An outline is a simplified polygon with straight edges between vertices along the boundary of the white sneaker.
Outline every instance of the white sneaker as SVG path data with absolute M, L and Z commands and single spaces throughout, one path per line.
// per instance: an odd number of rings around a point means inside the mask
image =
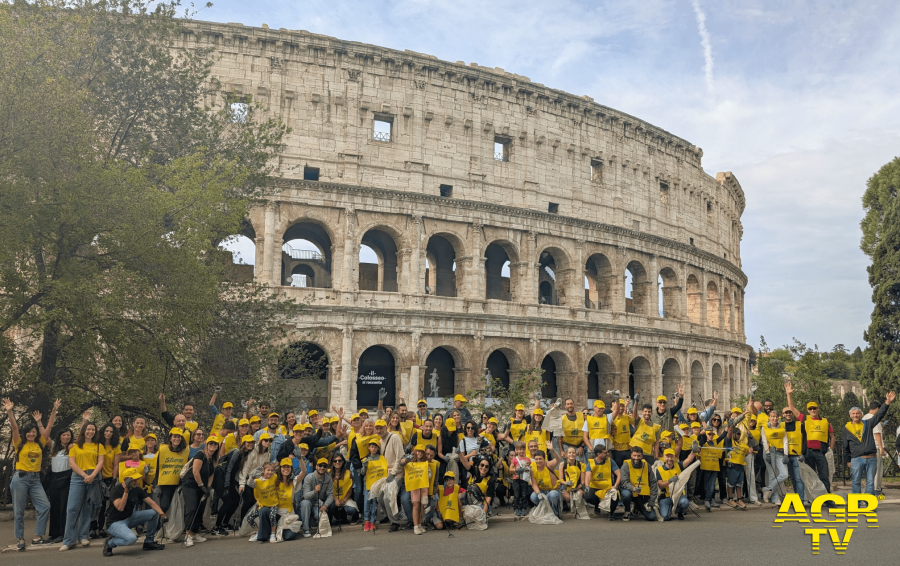
M 62 545 L 59 549 L 59 551 L 68 551 L 70 548 L 70 546 L 66 545 Z
M 195 543 L 200 543 L 205 542 L 208 540 L 198 534 L 193 534 L 193 539 Z
M 763 494 L 763 501 L 767 503 L 771 501 L 772 492 L 764 489 Z
M 258 533 L 255 533 L 250 537 L 249 542 L 256 542 L 258 539 Z
M 269 542 L 272 543 L 277 543 L 278 541 L 275 535 L 273 533 L 271 536 L 270 534 Z
M 186 547 L 190 547 L 194 546 L 194 540 L 193 536 L 189 535 L 188 534 L 185 538 L 183 545 Z
M 415 526 L 414 527 L 414 532 L 416 535 L 420 535 L 425 534 L 425 530 L 422 526 L 418 525 L 417 525 Z
M 89 539 L 84 539 L 80 541 L 80 546 L 85 547 L 89 547 L 91 543 Z

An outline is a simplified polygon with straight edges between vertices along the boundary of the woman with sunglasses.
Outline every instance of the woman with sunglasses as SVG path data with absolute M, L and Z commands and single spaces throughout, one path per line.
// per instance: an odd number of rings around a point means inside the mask
M 543 429 L 544 419 L 544 411 L 538 407 L 533 410 L 531 421 L 528 426 L 524 435 L 523 440 L 528 447 L 531 440 L 536 440 L 539 448 L 546 446 L 548 442 L 552 442 L 552 433 Z M 525 453 L 529 458 L 533 457 L 529 449 L 527 448 Z
M 463 438 L 459 442 L 458 446 L 461 464 L 463 456 L 468 455 L 469 459 L 475 455 L 480 453 L 482 449 L 490 446 L 486 439 L 477 435 L 477 427 L 473 421 L 468 421 L 464 426 Z M 462 474 L 461 483 L 464 488 L 468 485 L 468 477 L 474 474 L 467 468 L 468 474 Z
M 331 470 L 332 482 L 334 486 L 334 500 L 329 509 L 329 514 L 339 520 L 342 513 L 352 525 L 357 525 L 359 517 L 359 510 L 352 505 L 346 504 L 354 498 L 354 482 L 344 456 L 339 453 L 332 456 L 331 463 Z
M 490 506 L 496 494 L 497 476 L 493 469 L 493 465 L 490 458 L 480 455 L 474 455 L 460 452 L 460 463 L 470 475 L 468 491 L 469 497 L 469 504 L 481 505 L 487 517 L 489 516 Z M 477 487 L 477 491 L 472 490 Z
M 189 446 L 189 457 L 193 458 L 194 456 L 204 448 L 206 436 L 205 431 L 198 427 L 191 434 L 191 442 Z

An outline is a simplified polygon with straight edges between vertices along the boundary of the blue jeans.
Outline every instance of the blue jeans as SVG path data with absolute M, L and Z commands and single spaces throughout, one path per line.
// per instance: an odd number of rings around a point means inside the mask
M 365 496 L 363 520 L 375 523 L 377 520 L 378 503 L 376 498 L 369 498 L 369 489 L 365 489 Z
M 865 458 L 857 457 L 851 459 L 851 484 L 852 486 L 851 493 L 862 493 L 861 488 L 861 481 L 865 476 L 866 484 L 865 493 L 874 495 L 874 485 L 877 468 L 877 456 L 872 458 Z
M 362 511 L 365 505 L 365 494 L 364 479 L 357 469 L 350 467 L 351 472 L 351 476 L 354 494 L 353 493 L 353 498 L 359 510 Z
M 301 502 L 300 515 L 302 522 L 304 532 L 308 532 L 310 529 L 310 512 L 312 512 L 313 518 L 318 524 L 319 514 L 319 508 L 322 502 L 318 501 L 312 502 L 305 499 Z
M 560 516 L 560 493 L 556 490 L 550 490 L 548 491 L 542 491 L 543 494 L 546 495 L 555 515 L 558 517 Z M 530 496 L 531 501 L 532 501 L 536 507 L 540 501 L 540 499 L 537 493 L 532 492 Z
M 648 521 L 656 521 L 656 516 L 652 511 L 648 511 L 645 506 L 650 500 L 649 496 L 634 496 L 630 490 L 622 489 L 620 491 L 622 498 L 623 506 L 626 514 L 632 510 L 632 503 L 634 503 L 637 508 Z M 717 472 L 713 472 L 714 475 Z
M 275 534 L 279 517 L 277 505 L 270 507 L 262 507 L 258 508 L 259 513 L 258 524 L 257 540 L 263 542 L 268 541 L 271 535 Z
M 800 465 L 799 456 L 794 455 L 790 455 L 789 460 L 788 469 L 795 492 L 799 495 L 801 501 L 804 500 L 805 491 L 800 472 Z
M 666 521 L 671 520 L 671 516 L 673 509 L 673 499 L 668 497 L 659 499 L 660 513 Z M 681 495 L 675 508 L 675 513 L 684 513 L 689 507 L 690 503 L 687 496 Z
M 50 512 L 50 504 L 40 480 L 40 472 L 26 472 L 14 471 L 10 487 L 14 512 L 14 528 L 16 540 L 24 538 L 24 515 L 27 498 L 30 496 L 37 513 L 37 522 L 35 532 L 36 536 L 41 536 L 45 534 Z
M 88 491 L 93 483 L 102 481 L 99 476 L 95 477 L 92 484 L 86 484 L 81 476 L 73 472 L 67 505 L 66 525 L 63 544 L 71 547 L 81 540 L 88 540 L 93 505 L 88 501 Z
M 113 523 L 108 526 L 107 530 L 110 535 L 109 544 L 110 548 L 134 545 L 138 538 L 131 529 L 146 524 L 146 534 L 145 543 L 153 542 L 158 528 L 158 520 L 159 516 L 155 510 L 151 509 L 136 511 L 128 518 Z
M 715 487 L 719 472 L 712 470 L 701 470 L 701 479 L 704 491 L 705 501 L 710 502 L 714 501 L 715 495 Z M 725 497 L 727 494 L 720 494 L 720 497 Z
M 771 501 L 776 504 L 780 504 L 784 490 L 782 485 L 780 490 L 775 489 L 786 480 L 788 476 L 787 467 L 783 462 L 783 454 L 779 452 L 770 453 L 770 461 L 766 462 L 767 468 L 766 468 L 769 480 L 768 485 L 762 490 L 772 492 Z

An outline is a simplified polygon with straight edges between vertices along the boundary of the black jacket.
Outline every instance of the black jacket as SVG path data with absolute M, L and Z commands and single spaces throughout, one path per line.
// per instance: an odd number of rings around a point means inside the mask
M 844 456 L 844 461 L 849 463 L 852 458 L 876 454 L 877 448 L 874 440 L 873 431 L 874 427 L 882 421 L 890 405 L 883 403 L 871 420 L 862 420 L 863 428 L 861 441 L 844 426 L 842 440 Z

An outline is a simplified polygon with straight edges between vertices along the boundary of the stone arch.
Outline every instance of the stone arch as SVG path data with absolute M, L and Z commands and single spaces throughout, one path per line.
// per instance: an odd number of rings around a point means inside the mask
M 286 389 L 293 405 L 299 405 L 300 401 L 306 401 L 310 408 L 323 409 L 329 407 L 329 398 L 331 378 L 331 369 L 330 358 L 323 346 L 315 342 L 302 340 L 290 343 L 283 349 L 278 359 L 278 378 L 286 381 Z
M 632 260 L 626 265 L 625 281 L 625 294 L 626 312 L 647 316 L 650 302 L 649 297 L 650 282 L 648 278 L 648 273 L 642 263 L 636 260 Z
M 628 394 L 633 398 L 636 390 L 640 390 L 643 394 L 645 400 L 649 399 L 648 395 L 650 395 L 652 386 L 652 367 L 648 359 L 642 356 L 635 356 L 629 364 Z
M 553 246 L 546 246 L 539 254 L 538 291 L 539 289 L 538 300 L 539 304 L 557 305 L 566 304 L 565 290 L 566 286 L 565 275 L 569 266 L 568 256 L 561 248 Z
M 297 287 L 316 288 L 316 270 L 311 266 L 305 263 L 300 263 L 293 266 L 289 275 L 285 282 L 290 281 L 289 285 L 293 287 Z
M 691 402 L 699 402 L 698 407 L 700 407 L 708 395 L 705 388 L 706 380 L 703 365 L 699 360 L 694 360 L 691 366 L 690 393 L 692 398 Z M 698 401 L 698 395 L 701 400 Z M 689 401 L 687 404 L 690 405 Z
M 360 253 L 359 274 L 359 290 L 398 292 L 399 265 L 397 241 L 399 241 L 395 232 L 387 227 L 379 227 L 370 229 L 364 233 L 360 241 L 360 246 L 366 246 L 374 252 L 377 258 L 377 264 L 362 261 L 362 252 Z
M 681 290 L 677 274 L 673 268 L 667 266 L 661 269 L 658 277 L 660 285 L 659 290 L 660 299 L 659 302 L 659 316 L 663 318 L 681 318 L 680 306 Z
M 670 358 L 664 361 L 662 372 L 662 390 L 661 394 L 668 397 L 677 392 L 677 387 L 682 381 L 682 372 L 680 363 L 674 358 Z
M 510 386 L 510 370 L 513 368 L 511 362 L 504 349 L 497 349 L 489 354 L 485 362 L 485 380 L 489 370 L 492 380 L 499 382 L 504 389 L 508 390 Z
M 377 406 L 379 389 L 383 387 L 387 393 L 384 399 L 384 405 L 394 405 L 396 398 L 396 376 L 397 362 L 394 353 L 384 345 L 374 345 L 369 347 L 360 355 L 357 365 L 356 399 L 357 407 L 373 408 Z
M 707 321 L 709 326 L 713 328 L 719 328 L 719 300 L 718 287 L 714 281 L 709 281 L 707 285 Z
M 712 367 L 712 390 L 724 394 L 723 387 L 723 370 L 721 364 L 715 362 Z
M 610 356 L 604 353 L 598 353 L 591 358 L 588 364 L 588 385 L 587 398 L 594 400 L 602 399 L 609 405 L 614 399 L 614 395 L 607 395 L 605 391 L 615 389 L 616 370 L 614 361 Z
M 570 364 L 568 356 L 559 351 L 551 351 L 543 357 L 540 368 L 544 370 L 542 377 L 543 385 L 541 391 L 543 399 L 551 399 L 557 397 L 561 388 L 561 377 L 570 371 Z
M 222 257 L 226 267 L 225 278 L 229 281 L 241 283 L 248 283 L 254 280 L 256 257 L 256 245 L 254 239 L 241 232 L 222 239 L 218 244 L 218 249 L 222 251 Z
M 506 240 L 495 240 L 487 245 L 484 252 L 485 262 L 485 298 L 489 300 L 497 300 L 512 301 L 518 286 L 517 275 L 518 270 L 511 267 L 519 261 L 515 246 Z
M 425 389 L 428 397 L 443 397 L 452 396 L 456 389 L 456 370 L 459 366 L 458 361 L 451 350 L 442 346 L 438 346 L 429 353 L 425 361 L 425 380 L 427 385 Z
M 585 308 L 592 308 L 600 310 L 608 310 L 612 308 L 613 302 L 613 292 L 615 284 L 615 274 L 613 270 L 612 263 L 604 253 L 595 253 L 588 258 L 585 265 Z
M 456 297 L 459 283 L 462 279 L 457 260 L 463 256 L 463 249 L 462 242 L 455 235 L 447 233 L 438 233 L 431 236 L 426 247 L 426 286 L 425 293 L 439 296 Z
M 334 241 L 327 226 L 322 223 L 308 219 L 303 219 L 290 225 L 283 233 L 282 240 L 281 285 L 292 285 L 291 276 L 297 273 L 309 272 L 313 274 L 314 286 L 318 288 L 332 288 L 332 245 Z M 296 268 L 302 265 L 308 268 L 295 273 Z
M 691 323 L 700 325 L 702 317 L 702 293 L 700 284 L 698 278 L 693 274 L 689 274 L 686 282 L 687 302 L 687 315 Z

